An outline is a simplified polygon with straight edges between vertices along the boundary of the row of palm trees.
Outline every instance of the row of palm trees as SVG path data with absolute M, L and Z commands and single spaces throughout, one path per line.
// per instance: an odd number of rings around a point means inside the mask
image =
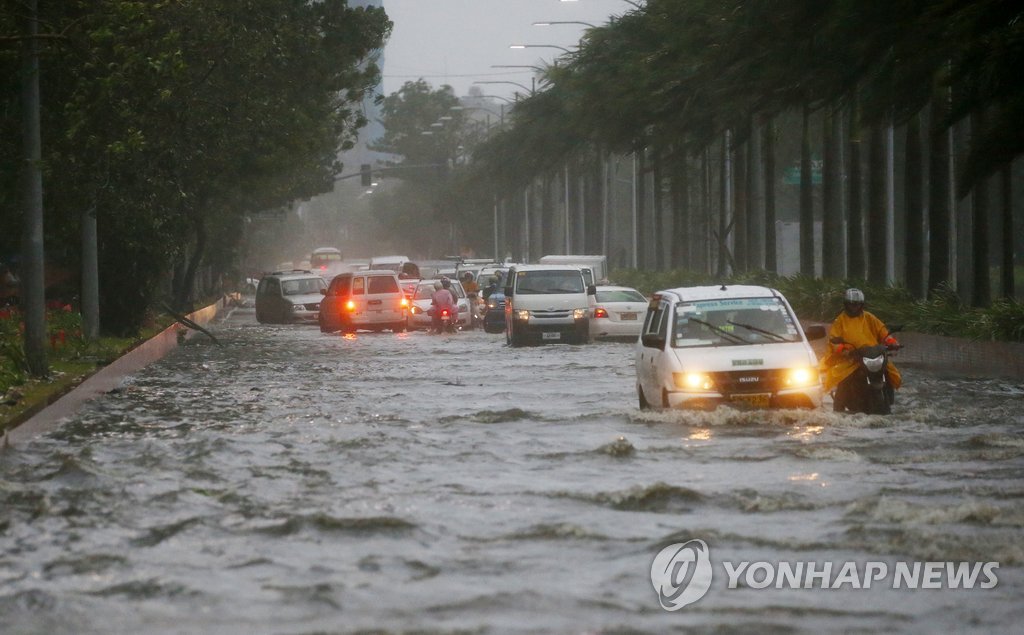
M 650 268 L 685 267 L 723 273 L 760 268 L 777 271 L 776 235 L 779 145 L 799 143 L 800 272 L 814 276 L 818 260 L 823 275 L 902 284 L 917 295 L 956 283 L 956 254 L 970 254 L 972 304 L 989 304 L 991 262 L 1000 264 L 999 294 L 1012 297 L 1014 283 L 1013 160 L 1024 148 L 1024 84 L 1018 79 L 1024 56 L 1024 9 L 1008 0 L 894 2 L 885 0 L 651 0 L 601 27 L 588 29 L 579 49 L 545 70 L 541 91 L 517 104 L 506 127 L 476 148 L 468 182 L 489 184 L 478 192 L 499 192 L 510 241 L 529 241 L 531 226 L 550 226 L 559 212 L 584 227 L 573 250 L 608 249 L 608 207 L 614 204 L 614 168 L 635 161 L 638 266 Z M 820 198 L 821 240 L 814 240 L 815 199 Z M 892 249 L 904 256 L 902 272 L 894 271 Z M 897 244 L 891 245 L 894 220 L 904 229 Z M 820 153 L 820 189 L 813 168 L 815 149 Z M 1003 237 L 994 250 L 990 236 Z

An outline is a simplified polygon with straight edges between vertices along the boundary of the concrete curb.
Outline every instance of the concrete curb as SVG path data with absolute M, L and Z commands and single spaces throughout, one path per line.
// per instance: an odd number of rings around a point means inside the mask
M 113 362 L 99 369 L 76 386 L 20 424 L 8 429 L 0 440 L 0 448 L 26 442 L 37 436 L 56 429 L 61 420 L 74 414 L 83 404 L 120 386 L 125 377 L 162 358 L 178 346 L 178 332 L 183 326 L 176 322 L 151 338 L 143 342 Z M 185 316 L 202 326 L 208 325 L 227 305 L 227 298 Z M 187 337 L 191 337 L 195 332 L 189 330 Z

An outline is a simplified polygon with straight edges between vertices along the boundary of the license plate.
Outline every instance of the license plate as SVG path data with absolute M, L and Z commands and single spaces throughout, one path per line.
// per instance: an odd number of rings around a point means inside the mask
M 558 332 L 542 332 L 542 340 L 560 340 L 561 334 Z
M 730 398 L 732 402 L 751 407 L 766 408 L 770 406 L 771 397 L 770 393 L 759 393 L 761 394 L 739 395 L 735 395 Z
M 637 318 L 637 313 L 633 312 L 626 313 L 620 313 L 620 319 L 624 321 L 635 321 Z

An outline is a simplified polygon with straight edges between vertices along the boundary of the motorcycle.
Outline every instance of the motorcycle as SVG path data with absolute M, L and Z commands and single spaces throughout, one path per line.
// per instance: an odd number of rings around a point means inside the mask
M 450 307 L 447 306 L 440 309 L 440 313 L 436 317 L 434 323 L 433 332 L 438 334 L 443 333 L 456 333 L 458 329 L 457 321 Z M 438 307 L 431 307 L 430 312 L 433 316 Z
M 890 353 L 900 349 L 899 344 L 891 347 L 884 344 L 856 348 L 846 353 L 858 364 L 856 370 L 839 384 L 833 394 L 834 411 L 871 414 L 890 414 L 895 397 L 895 391 L 891 385 L 887 369 Z M 833 345 L 847 344 L 840 336 L 830 340 Z M 889 334 L 899 331 L 901 327 L 894 327 Z

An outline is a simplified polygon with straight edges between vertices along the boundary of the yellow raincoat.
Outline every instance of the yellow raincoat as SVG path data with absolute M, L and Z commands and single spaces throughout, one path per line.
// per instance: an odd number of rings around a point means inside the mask
M 859 317 L 851 317 L 844 311 L 833 321 L 829 334 L 828 354 L 821 360 L 820 366 L 824 376 L 824 387 L 827 393 L 833 390 L 857 369 L 858 363 L 848 356 L 836 352 L 836 346 L 830 342 L 834 337 L 839 337 L 856 348 L 881 344 L 890 334 L 882 321 L 868 311 L 863 311 Z M 892 387 L 897 390 L 902 384 L 901 375 L 890 359 L 887 364 L 887 370 Z

